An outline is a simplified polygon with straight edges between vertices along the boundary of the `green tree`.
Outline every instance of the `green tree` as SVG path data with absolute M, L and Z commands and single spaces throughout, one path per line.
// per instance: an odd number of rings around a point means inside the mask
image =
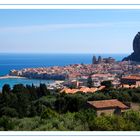
M 38 86 L 36 90 L 37 92 L 38 98 L 42 97 L 43 96 L 49 95 L 50 93 L 50 92 L 47 88 L 45 84 L 40 84 L 39 88 Z
M 2 94 L 7 94 L 5 93 L 9 94 L 11 90 L 10 85 L 9 84 L 5 84 L 2 89 Z
M 27 116 L 32 117 L 37 116 L 37 112 L 36 107 L 34 104 L 35 103 L 31 103 L 29 107 L 29 115 Z
M 37 100 L 34 104 L 34 105 L 36 108 L 37 115 L 40 116 L 40 115 L 46 108 L 46 106 L 39 100 Z
M 36 91 L 36 87 L 32 84 L 32 86 L 28 85 L 26 85 L 27 90 L 28 89 L 30 96 L 30 100 L 32 101 L 38 99 L 38 95 Z
M 45 96 L 50 94 L 50 92 L 47 88 L 45 84 L 40 84 L 40 94 L 42 94 L 42 96 Z
M 4 116 L 0 118 L 0 128 L 4 130 L 5 131 L 13 130 L 15 126 L 15 125 L 11 118 L 7 117 L 8 116 Z
M 19 118 L 20 116 L 21 118 L 29 115 L 30 113 L 29 112 L 29 108 L 30 104 L 29 97 L 28 95 L 24 93 L 25 94 L 20 93 L 20 95 L 18 92 L 17 96 L 17 100 L 18 98 L 16 109 L 19 114 Z
M 101 82 L 101 85 L 107 87 L 105 88 L 109 88 L 113 87 L 112 82 L 113 81 L 107 80 L 109 81 L 105 81 Z
M 52 119 L 54 117 L 58 117 L 58 114 L 53 110 L 49 108 L 46 108 L 41 114 L 41 118 L 44 119 Z
M 97 117 L 93 120 L 91 120 L 90 124 L 91 122 L 90 126 L 90 130 L 95 131 L 111 131 L 113 129 L 112 126 L 112 125 L 108 119 L 108 117 L 106 116 L 98 116 L 100 117 Z
M 24 93 L 29 93 L 28 89 L 22 84 L 17 84 L 13 86 L 13 88 L 12 92 L 15 93 L 21 93 L 26 94 Z
M 140 125 L 140 112 L 131 110 L 126 112 L 123 114 L 123 116 L 125 120 L 129 120 L 130 122 L 134 122 L 135 124 Z
M 96 117 L 96 113 L 94 109 L 82 109 L 84 110 L 80 110 L 80 111 L 75 113 L 75 119 L 76 121 L 80 120 L 84 128 L 84 130 L 86 130 L 92 128 L 92 124 L 91 123 Z
M 0 109 L 2 115 L 3 115 L 10 117 L 18 117 L 18 114 L 15 108 L 5 107 L 4 107 Z
M 56 99 L 55 104 L 56 111 L 57 110 L 60 112 L 64 113 L 68 111 L 71 112 L 76 112 L 85 107 L 86 99 L 84 98 L 85 97 L 77 94 L 73 95 L 69 95 L 65 94 L 67 95 L 63 94 L 65 95 L 61 95 Z

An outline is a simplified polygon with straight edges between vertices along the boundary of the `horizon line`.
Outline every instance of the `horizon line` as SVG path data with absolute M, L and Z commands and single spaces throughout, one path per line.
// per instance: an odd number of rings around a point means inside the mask
M 59 52 L 61 53 L 53 52 L 55 53 L 51 52 L 44 52 L 46 53 L 42 52 L 0 52 L 0 54 L 94 54 L 92 55 L 97 54 L 130 54 L 133 52 L 127 53 L 101 53 L 97 52 L 93 53 L 89 52 L 90 53 L 86 52 L 87 53 L 82 52 L 78 53 L 72 52 L 69 53 L 69 52 L 64 53 L 66 52 Z

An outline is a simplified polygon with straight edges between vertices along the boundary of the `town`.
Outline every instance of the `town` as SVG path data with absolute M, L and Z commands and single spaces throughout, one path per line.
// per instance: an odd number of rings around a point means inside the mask
M 130 61 L 117 61 L 114 59 L 110 57 L 108 58 L 104 58 L 93 56 L 91 64 L 77 64 L 65 66 L 44 67 L 40 68 L 27 68 L 20 70 L 11 70 L 9 75 L 12 76 L 17 76 L 24 77 L 32 79 L 42 79 L 51 80 L 55 80 L 57 81 L 52 84 L 48 85 L 48 89 L 63 89 L 61 90 L 67 93 L 75 93 L 79 91 L 86 92 L 91 92 L 89 91 L 95 92 L 98 90 L 102 89 L 101 83 L 104 81 L 111 81 L 112 84 L 114 88 L 118 88 L 122 87 L 131 88 L 140 86 L 140 65 Z M 89 85 L 89 80 L 91 80 L 90 84 L 90 88 Z

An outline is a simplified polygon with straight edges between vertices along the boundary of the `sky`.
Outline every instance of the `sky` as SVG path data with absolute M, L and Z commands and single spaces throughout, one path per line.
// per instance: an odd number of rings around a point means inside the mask
M 91 53 L 117 54 L 121 53 L 124 54 L 133 53 L 132 44 L 134 36 L 140 31 L 140 10 L 100 10 L 102 9 L 94 10 L 96 9 L 90 10 L 73 10 L 56 10 L 52 9 L 40 10 L 25 10 L 19 9 L 12 10 L 0 9 L 0 53 Z

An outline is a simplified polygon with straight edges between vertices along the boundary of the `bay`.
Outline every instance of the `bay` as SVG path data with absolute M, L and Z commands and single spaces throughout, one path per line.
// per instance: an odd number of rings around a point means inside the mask
M 8 74 L 10 70 L 14 69 L 19 70 L 25 68 L 33 68 L 40 67 L 59 66 L 64 66 L 72 64 L 82 64 L 80 63 L 87 64 L 91 64 L 93 55 L 98 56 L 96 57 L 100 56 L 104 58 L 108 57 L 112 57 L 116 59 L 117 61 L 121 61 L 122 59 L 128 55 L 129 54 L 16 54 L 0 53 L 0 76 L 6 75 Z M 44 83 L 49 84 L 47 83 L 51 83 L 54 81 L 48 80 L 29 79 L 18 78 L 20 79 L 14 79 L 8 78 L 10 79 L 0 79 L 0 90 L 1 90 L 3 85 L 5 84 L 9 84 L 12 88 L 14 84 L 22 84 L 26 85 L 26 84 L 30 85 L 32 84 L 39 85 L 40 83 Z

